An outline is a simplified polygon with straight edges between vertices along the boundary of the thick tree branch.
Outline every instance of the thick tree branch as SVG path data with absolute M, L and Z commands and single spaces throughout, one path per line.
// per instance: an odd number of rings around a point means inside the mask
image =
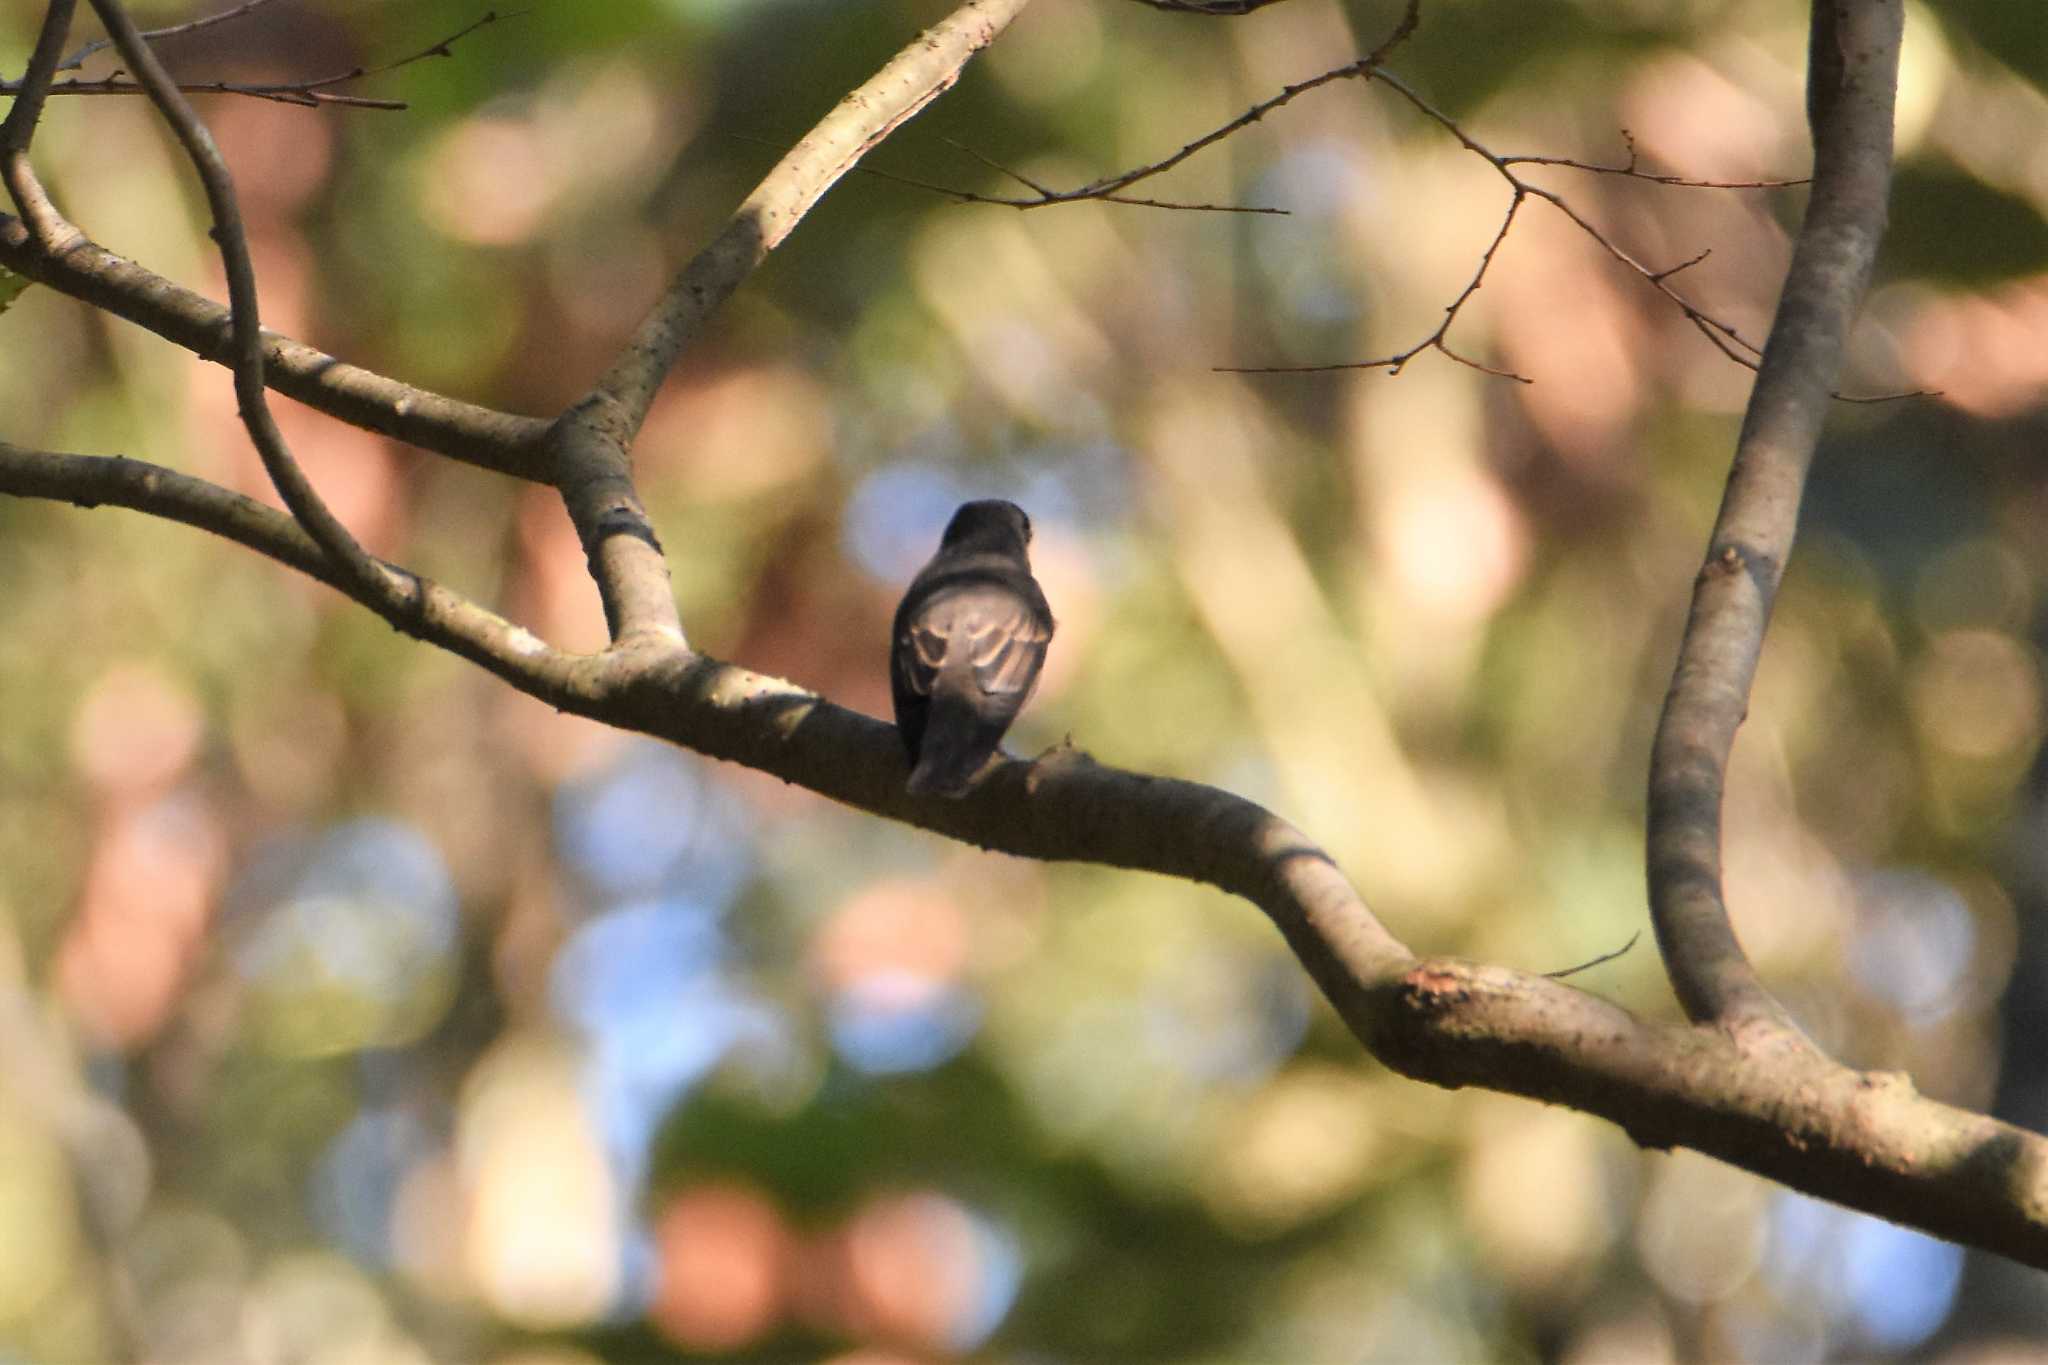
M 1867 287 L 1887 221 L 1894 102 L 1903 22 L 1903 0 L 1813 0 L 1808 105 L 1816 155 L 1812 191 L 1745 419 L 1654 742 L 1650 773 L 1647 854 L 1652 917 L 1673 987 L 1689 1017 L 1735 1028 L 1784 1026 L 1787 1016 L 1758 979 L 1735 937 L 1721 885 L 1721 813 L 1728 760 L 1747 705 L 1775 594 L 1793 544 L 1801 497 L 1850 327 Z
M 345 422 L 475 466 L 529 480 L 546 482 L 546 465 L 541 444 L 549 425 L 543 420 L 503 413 L 423 390 L 354 365 L 275 332 L 262 332 L 265 383 L 272 389 Z M 228 309 L 84 238 L 55 251 L 42 249 L 22 220 L 0 213 L 0 266 L 139 326 L 213 363 L 231 366 L 234 353 Z
M 1761 1045 L 1714 1028 L 1655 1026 L 1584 992 L 1526 973 L 1462 962 L 1430 960 L 1373 992 L 1378 1057 L 1403 1074 L 1443 1086 L 1480 1085 L 1608 1117 L 1644 1146 L 1692 1148 L 1810 1194 L 2048 1270 L 2048 1141 L 2037 1133 L 1926 1098 L 1903 1073 L 1857 1072 L 1832 1062 L 1787 1033 Z
M 637 430 L 659 385 L 705 321 L 787 235 L 824 193 L 871 149 L 954 84 L 966 63 L 999 35 L 1025 6 L 1028 0 L 970 0 L 914 39 L 873 77 L 846 96 L 790 150 L 738 207 L 716 239 L 687 264 L 599 382 L 598 391 L 620 408 L 629 434 Z
M 591 392 L 565 412 L 550 431 L 551 479 L 560 490 L 596 579 L 613 641 L 648 639 L 686 643 L 660 543 L 633 484 L 630 448 L 663 379 L 706 321 L 835 182 L 867 152 L 953 84 L 963 66 L 1007 26 L 1028 0 L 968 0 L 946 18 L 917 37 L 870 79 L 847 96 L 786 154 L 734 212 L 716 238 L 687 264 Z
M 347 577 L 291 517 L 267 505 L 207 481 L 154 464 L 121 457 L 71 455 L 25 449 L 0 441 L 0 493 L 70 502 L 80 507 L 121 506 L 202 529 L 236 542 L 321 581 L 375 611 L 401 632 L 439 646 L 495 673 L 531 695 L 566 709 L 588 708 L 600 694 L 591 680 L 607 665 L 601 656 L 580 656 L 553 649 L 531 633 L 430 579 L 413 577 L 418 601 L 405 604 Z
M 1378 921 L 1334 862 L 1295 828 L 1254 804 L 1211 787 L 1106 768 L 1071 748 L 1001 766 L 963 801 L 911 798 L 894 729 L 784 682 L 650 639 L 582 657 L 560 651 L 439 585 L 423 581 L 419 613 L 394 612 L 372 597 L 356 596 L 402 631 L 460 654 L 550 705 L 768 773 L 860 810 L 1021 857 L 1100 863 L 1207 883 L 1250 900 L 1270 917 L 1352 1031 L 1390 1068 L 1438 1086 L 1478 1085 L 1604 1116 L 1650 1147 L 1687 1146 L 1813 1194 L 2048 1269 L 2048 1139 L 1920 1096 L 1904 1076 L 1851 1072 L 1786 1035 L 1733 1038 L 1720 1029 L 1649 1024 L 1598 998 L 1534 973 L 1443 959 L 1416 960 Z M 300 528 L 278 511 L 185 474 L 118 457 L 53 455 L 0 444 L 0 493 L 133 508 L 211 530 L 356 595 Z

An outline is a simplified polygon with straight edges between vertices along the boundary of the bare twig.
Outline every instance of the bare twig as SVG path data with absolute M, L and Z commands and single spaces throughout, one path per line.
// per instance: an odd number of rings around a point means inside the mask
M 1558 210 L 1612 258 L 1639 276 L 1672 303 L 1717 350 L 1737 363 L 1754 369 L 1757 349 L 1735 329 L 1699 308 L 1669 283 L 1671 277 L 1701 257 L 1661 270 L 1644 263 L 1623 248 L 1559 194 L 1516 175 L 1512 165 L 1531 159 L 1502 157 L 1474 139 L 1456 121 L 1428 101 L 1404 81 L 1379 67 L 1361 71 L 1345 66 L 1325 75 L 1330 78 L 1354 75 L 1381 82 L 1457 140 L 1460 145 L 1492 166 L 1508 183 L 1512 197 L 1501 228 L 1473 280 L 1456 302 L 1460 307 L 1476 289 L 1523 201 L 1536 197 Z M 1563 165 L 1664 183 L 1655 176 L 1633 169 L 1633 156 L 1629 166 L 1610 168 L 1558 158 L 1545 160 L 1540 164 Z M 1410 356 L 1428 347 L 1443 350 L 1443 328 L 1405 354 Z M 1271 367 L 1258 372 L 1284 372 L 1301 369 L 1380 367 L 1386 362 L 1367 362 L 1365 366 Z
M 1214 16 L 1243 16 L 1281 0 L 1134 0 L 1139 4 L 1165 11 Z
M 1642 935 L 1639 929 L 1620 947 L 1573 966 L 1544 973 L 1545 977 L 1554 980 L 1561 980 L 1622 957 L 1634 948 Z
M 1720 181 L 1649 172 L 1640 169 L 1638 150 L 1631 132 L 1625 128 L 1619 131 L 1629 154 L 1624 165 L 1612 166 L 1572 158 L 1540 155 L 1507 155 L 1499 158 L 1501 165 L 1529 165 L 1562 167 L 1594 174 L 1630 178 L 1670 187 L 1714 189 L 1718 190 L 1790 188 L 1810 184 L 1810 177 L 1740 181 Z
M 358 67 L 328 76 L 292 82 L 258 83 L 223 81 L 191 81 L 178 83 L 176 88 L 183 93 L 238 95 L 305 107 L 325 105 L 392 111 L 407 109 L 405 101 L 337 93 L 334 87 L 388 73 L 435 56 L 452 57 L 452 45 L 477 30 L 506 18 L 520 17 L 525 11 L 510 14 L 488 11 L 454 33 L 404 57 L 372 67 Z M 72 79 L 49 86 L 49 93 L 68 95 L 132 95 L 146 92 L 143 84 L 124 78 L 119 70 L 107 77 L 92 80 Z M 176 35 L 241 16 L 269 0 L 253 0 L 235 10 L 172 28 L 143 33 L 144 39 Z M 107 44 L 103 41 L 89 46 L 63 64 L 67 69 Z M 0 80 L 0 95 L 12 93 L 14 85 Z
M 1657 272 L 1657 279 L 1665 280 L 1706 260 L 1711 254 L 1711 248 L 1704 248 L 1690 258 Z
M 1728 759 L 1748 701 L 1775 594 L 1793 543 L 1802 493 L 1849 330 L 1868 285 L 1886 224 L 1891 173 L 1893 113 L 1903 19 L 1903 0 L 1813 0 L 1808 104 L 1815 149 L 1814 184 L 1749 404 L 1654 742 L 1649 782 L 1648 873 L 1654 926 L 1675 991 L 1690 1018 L 1741 1030 L 1788 1031 L 1790 1021 L 1757 977 L 1732 931 L 1721 879 L 1721 812 Z
M 177 90 L 119 0 L 91 0 L 111 38 L 183 145 L 203 184 L 214 221 L 212 234 L 221 255 L 230 295 L 230 321 L 234 350 L 234 385 L 242 420 L 281 498 L 297 520 L 350 581 L 406 607 L 418 605 L 414 581 L 371 558 L 325 504 L 295 461 L 270 411 L 264 381 L 264 351 L 256 283 L 230 172 L 209 132 Z
M 359 78 L 353 75 L 312 82 L 260 84 L 223 81 L 190 81 L 177 83 L 176 88 L 186 94 L 226 94 L 260 99 L 309 108 L 325 105 L 399 112 L 410 107 L 403 101 L 352 95 L 317 88 L 324 84 Z M 142 84 L 115 76 L 94 80 L 70 79 L 51 85 L 50 94 L 85 96 L 133 96 L 148 93 Z M 0 81 L 0 97 L 10 93 L 10 83 Z
M 501 21 L 525 17 L 532 11 L 524 10 L 502 13 L 489 9 L 475 20 L 446 37 L 436 41 L 409 55 L 363 71 L 362 75 L 385 74 L 432 57 L 453 58 L 453 44 L 485 27 Z
M 1487 162 L 1509 184 L 1511 199 L 1501 225 L 1486 251 L 1476 274 L 1449 308 L 1452 318 L 1476 291 L 1523 202 L 1532 197 L 1551 205 L 1612 259 L 1634 273 L 1674 306 L 1717 351 L 1733 362 L 1755 371 L 1761 349 L 1733 326 L 1707 312 L 1670 284 L 1674 277 L 1707 257 L 1706 250 L 1672 266 L 1659 268 L 1642 261 L 1618 243 L 1561 194 L 1523 178 L 1512 169 L 1517 165 L 1556 166 L 1671 186 L 1725 189 L 1768 189 L 1806 183 L 1802 181 L 1715 182 L 1649 173 L 1637 168 L 1632 138 L 1628 163 L 1613 167 L 1561 157 L 1503 156 L 1486 147 L 1400 78 L 1377 66 L 1360 63 L 1337 68 L 1314 79 L 1315 84 L 1348 77 L 1375 80 L 1393 90 L 1419 112 L 1444 129 L 1468 151 Z M 1433 349 L 1482 372 L 1529 382 L 1524 376 L 1482 365 L 1451 350 L 1445 343 L 1448 322 L 1409 349 L 1378 360 L 1299 366 L 1218 367 L 1223 373 L 1318 373 L 1354 369 L 1384 368 L 1393 374 L 1422 350 Z M 1924 395 L 1922 390 L 1860 397 L 1830 394 L 1854 402 L 1883 402 Z
M 147 40 L 153 42 L 185 35 L 242 17 L 273 2 L 273 0 L 245 0 L 245 2 L 227 10 L 204 16 L 179 24 L 157 29 L 145 30 L 142 35 Z M 101 38 L 87 43 L 62 61 L 57 69 L 67 71 L 80 69 L 88 58 L 112 46 L 111 39 Z
M 1470 281 L 1446 309 L 1445 320 L 1429 336 L 1401 351 L 1372 360 L 1305 365 L 1221 366 L 1217 372 L 1252 374 L 1311 374 L 1376 368 L 1396 373 L 1421 352 L 1431 349 L 1480 372 L 1528 384 L 1529 377 L 1481 363 L 1449 347 L 1446 336 L 1463 306 L 1475 295 L 1525 200 L 1539 198 L 1562 213 L 1610 255 L 1667 298 L 1725 357 L 1753 369 L 1758 349 L 1734 329 L 1692 303 L 1669 283 L 1672 277 L 1703 259 L 1705 252 L 1679 265 L 1659 269 L 1640 261 L 1614 241 L 1559 194 L 1516 175 L 1516 165 L 1554 166 L 1672 186 L 1726 189 L 1766 189 L 1806 183 L 1800 180 L 1731 182 L 1692 179 L 1640 170 L 1632 136 L 1623 131 L 1630 155 L 1624 166 L 1610 166 L 1563 157 L 1497 154 L 1467 134 L 1460 125 L 1383 67 L 1390 54 L 1414 31 L 1419 19 L 1419 0 L 1411 0 L 1393 31 L 1367 56 L 1288 86 L 1161 159 L 1067 190 L 1054 189 L 968 148 L 969 154 L 1033 192 L 1028 196 L 985 195 L 872 169 L 871 174 L 942 194 L 961 202 L 1027 209 L 1090 200 L 1170 209 L 1275 214 L 1287 212 L 1275 207 L 1180 203 L 1128 196 L 1127 189 L 1172 169 L 1309 92 L 1338 81 L 1357 79 L 1383 82 L 1496 170 L 1509 184 L 1512 198 L 1501 224 Z
M 1187 143 L 1164 158 L 1060 192 L 1032 184 L 1035 198 L 976 197 L 973 201 L 1017 208 L 1034 208 L 1054 204 L 1107 199 L 1139 183 L 1169 171 L 1205 149 L 1225 139 L 1312 90 L 1336 81 L 1368 74 L 1371 58 L 1366 58 L 1287 87 L 1224 124 Z M 959 198 L 958 191 L 939 190 Z
M 985 195 L 938 185 L 887 172 L 869 170 L 877 176 L 945 195 L 963 203 L 976 203 L 1024 210 L 1083 201 L 1097 201 L 1173 210 L 1285 215 L 1289 211 L 1281 208 L 1168 201 L 1123 194 L 1133 185 L 1160 175 L 1312 90 L 1337 80 L 1371 74 L 1413 33 L 1419 22 L 1420 0 L 1409 0 L 1399 21 L 1372 53 L 1353 63 L 1283 89 L 1222 126 L 1190 142 L 1165 158 L 1067 190 L 1058 190 L 1036 182 L 974 150 L 951 144 L 1034 192 L 1030 197 Z M 1215 14 L 1243 14 L 1275 0 L 1224 0 L 1231 8 L 1215 8 L 1205 3 L 1185 3 L 1181 0 L 1138 0 L 1158 8 Z
M 1447 334 L 1463 307 L 1480 288 L 1497 252 L 1505 240 L 1526 195 L 1518 191 L 1512 199 L 1508 210 L 1468 283 L 1445 309 L 1445 316 L 1433 333 L 1407 349 L 1377 360 L 1306 366 L 1256 367 L 1215 367 L 1216 372 L 1254 374 L 1299 373 L 1324 373 L 1341 370 L 1385 368 L 1390 374 L 1398 374 L 1407 363 L 1425 350 L 1433 349 L 1458 363 L 1487 374 L 1527 384 L 1534 381 L 1514 372 L 1487 366 L 1452 349 L 1447 343 Z
M 1162 200 L 1109 193 L 1045 190 L 1033 198 L 991 196 L 926 181 L 862 164 L 855 169 L 868 176 L 936 193 L 964 204 L 980 204 L 1024 210 L 1085 199 L 1130 206 L 1194 212 L 1210 212 L 1288 216 L 1291 210 L 1276 207 Z
M 1561 195 L 1516 174 L 1516 166 L 1558 167 L 1672 187 L 1754 191 L 1809 184 L 1806 179 L 1715 181 L 1642 170 L 1632 134 L 1622 129 L 1629 158 L 1620 166 L 1547 155 L 1502 155 L 1486 147 L 1404 81 L 1384 69 L 1385 60 L 1413 31 L 1419 19 L 1419 0 L 1410 0 L 1399 23 L 1370 55 L 1288 86 L 1163 158 L 1071 189 L 1056 190 L 970 149 L 961 149 L 1033 192 L 1028 196 L 985 195 L 870 168 L 870 174 L 948 196 L 959 202 L 1028 209 L 1088 200 L 1194 211 L 1284 214 L 1278 207 L 1180 203 L 1125 195 L 1131 186 L 1161 174 L 1309 92 L 1340 80 L 1381 81 L 1507 180 L 1512 197 L 1500 225 L 1469 282 L 1447 308 L 1444 321 L 1427 337 L 1407 348 L 1376 359 L 1303 365 L 1218 366 L 1215 372 L 1247 374 L 1313 374 L 1381 368 L 1394 375 L 1421 352 L 1431 349 L 1482 373 L 1529 383 L 1529 377 L 1484 364 L 1453 349 L 1446 340 L 1452 323 L 1478 289 L 1524 202 L 1533 197 L 1554 207 L 1611 257 L 1663 296 L 1725 357 L 1753 371 L 1761 351 L 1734 327 L 1709 313 L 1672 286 L 1673 278 L 1706 258 L 1707 250 L 1677 264 L 1660 268 L 1637 259 Z M 1878 402 L 1922 395 L 1918 391 L 1853 398 L 1849 401 Z M 1160 8 L 1183 7 L 1168 0 Z

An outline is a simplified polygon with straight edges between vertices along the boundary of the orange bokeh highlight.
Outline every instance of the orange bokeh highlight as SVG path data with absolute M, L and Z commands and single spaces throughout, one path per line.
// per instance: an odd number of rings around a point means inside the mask
M 818 1330 L 859 1340 L 888 1343 L 925 1351 L 951 1353 L 961 1324 L 970 1319 L 985 1267 L 970 1216 L 953 1200 L 929 1190 L 874 1197 L 838 1231 L 807 1246 L 799 1262 L 798 1297 L 801 1315 Z
M 794 1242 L 777 1210 L 760 1192 L 734 1181 L 695 1186 L 669 1201 L 653 1228 L 658 1257 L 657 1288 L 650 1314 L 656 1327 L 679 1346 L 701 1351 L 734 1350 L 755 1341 L 773 1329 L 783 1317 Z
M 933 883 L 902 879 L 888 879 L 873 884 L 841 905 L 824 923 L 812 945 L 811 959 L 814 973 L 830 990 L 873 989 L 883 981 L 915 982 L 920 991 L 936 990 L 957 980 L 965 970 L 969 947 L 968 927 L 958 907 Z
M 169 1016 L 201 950 L 226 865 L 226 841 L 216 811 L 198 798 L 173 796 L 143 808 L 110 811 L 100 827 L 87 870 L 81 902 L 58 950 L 56 968 L 57 991 L 84 1033 L 97 1045 L 113 1048 L 135 1047 L 155 1036 Z
M 166 787 L 194 762 L 205 730 L 201 706 L 188 690 L 154 666 L 121 662 L 109 668 L 91 685 L 73 718 L 70 749 L 75 770 L 101 792 L 118 799 L 137 797 Z
M 78 906 L 57 949 L 55 975 L 58 994 L 85 1035 L 97 1046 L 128 1049 L 157 1035 L 178 1000 L 206 933 L 226 867 L 226 838 L 218 812 L 202 797 L 176 788 L 196 760 L 207 730 L 204 710 L 190 692 L 154 666 L 119 662 L 91 684 L 73 717 L 69 744 L 74 770 L 101 796 Z
M 2048 276 L 2034 276 L 1981 296 L 1929 297 L 1903 328 L 1902 356 L 1911 383 L 1938 391 L 1944 401 L 1982 418 L 2008 418 L 2036 407 L 2048 393 Z

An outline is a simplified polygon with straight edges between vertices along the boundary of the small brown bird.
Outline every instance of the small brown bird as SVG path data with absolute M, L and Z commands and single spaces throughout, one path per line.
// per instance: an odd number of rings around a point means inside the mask
M 893 619 L 890 671 L 896 722 L 912 766 L 908 791 L 963 796 L 1034 689 L 1055 626 L 1054 618 L 1029 566 L 1030 520 L 1020 507 L 1004 500 L 963 503 L 949 522 L 937 552 L 912 581 Z

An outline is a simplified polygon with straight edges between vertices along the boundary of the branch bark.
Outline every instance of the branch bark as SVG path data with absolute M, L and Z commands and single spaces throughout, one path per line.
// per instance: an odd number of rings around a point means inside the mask
M 1735 937 L 1721 883 L 1721 813 L 1728 760 L 1747 706 L 1774 598 L 1793 544 L 1801 496 L 1853 319 L 1867 287 L 1887 221 L 1894 105 L 1903 19 L 1903 0 L 1813 0 L 1808 107 L 1815 149 L 1813 188 L 1750 401 L 1655 738 L 1650 772 L 1647 855 L 1652 918 L 1672 985 L 1689 1017 L 1743 1032 L 1797 1030 L 1758 978 Z
M 659 385 L 711 314 L 789 233 L 826 191 L 873 148 L 954 84 L 965 64 L 1008 26 L 1029 0 L 969 0 L 911 42 L 869 80 L 847 95 L 787 153 L 738 207 L 716 239 L 687 264 L 608 369 L 596 389 L 625 415 L 628 440 L 643 420 Z
M 277 332 L 262 331 L 265 385 L 308 406 L 353 425 L 480 468 L 535 482 L 546 482 L 547 464 L 542 446 L 549 424 L 544 420 L 504 413 L 425 390 L 356 366 Z M 81 236 L 54 249 L 44 247 L 22 219 L 0 213 L 0 266 L 136 325 L 213 363 L 232 367 L 234 352 L 229 309 Z

